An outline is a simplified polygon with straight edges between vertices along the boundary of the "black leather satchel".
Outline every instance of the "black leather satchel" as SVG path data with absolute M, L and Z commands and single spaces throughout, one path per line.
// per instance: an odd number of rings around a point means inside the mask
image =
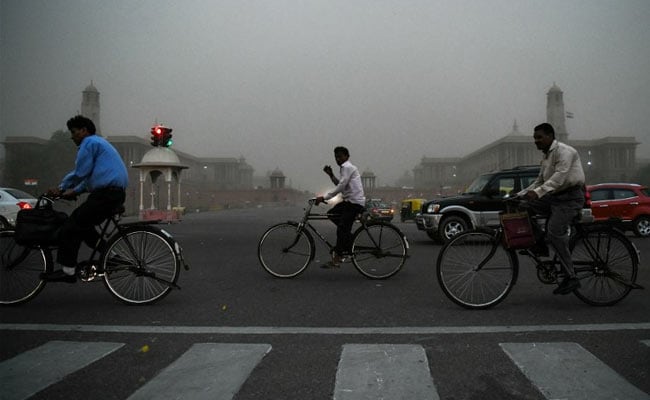
M 24 209 L 19 211 L 17 215 L 15 233 L 15 239 L 16 243 L 26 246 L 41 245 L 51 245 L 56 243 L 56 233 L 63 223 L 68 217 L 66 213 L 59 211 L 53 209 L 52 204 L 41 199 L 40 198 L 35 207 L 31 209 Z

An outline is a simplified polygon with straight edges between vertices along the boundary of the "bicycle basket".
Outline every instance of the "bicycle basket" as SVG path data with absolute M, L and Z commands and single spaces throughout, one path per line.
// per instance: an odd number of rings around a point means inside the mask
M 505 247 L 509 249 L 516 249 L 529 248 L 535 244 L 535 237 L 528 213 L 524 212 L 519 212 L 515 213 L 504 213 L 500 215 L 501 225 L 503 229 L 503 238 Z
M 23 245 L 44 245 L 55 244 L 56 240 L 56 232 L 68 216 L 64 212 L 53 210 L 51 203 L 39 200 L 33 209 L 24 209 L 19 211 L 16 218 L 15 239 L 16 243 Z

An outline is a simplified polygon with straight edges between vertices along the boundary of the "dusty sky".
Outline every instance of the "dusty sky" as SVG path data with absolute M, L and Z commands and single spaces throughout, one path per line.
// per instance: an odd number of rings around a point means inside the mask
M 546 92 L 555 82 L 564 92 L 565 108 L 576 116 L 566 122 L 571 139 L 588 139 L 606 136 L 635 136 L 640 143 L 636 156 L 650 158 L 650 0 L 547 0 L 440 1 L 428 0 L 194 0 L 0 0 L 0 138 L 11 135 L 31 135 L 47 138 L 80 109 L 81 92 L 92 80 L 101 94 L 101 126 L 103 135 L 140 135 L 148 139 L 150 125 L 157 119 L 174 129 L 175 148 L 201 157 L 245 157 L 260 176 L 279 166 L 295 188 L 317 190 L 331 186 L 321 167 L 333 163 L 332 148 L 343 144 L 351 150 L 351 161 L 363 171 L 370 168 L 378 177 L 378 185 L 389 184 L 417 165 L 422 157 L 461 157 L 509 133 L 516 118 L 521 131 L 531 135 L 532 126 L 545 121 Z

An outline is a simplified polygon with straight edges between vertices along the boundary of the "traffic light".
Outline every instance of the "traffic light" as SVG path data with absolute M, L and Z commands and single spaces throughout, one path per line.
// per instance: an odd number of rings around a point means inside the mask
M 172 135 L 172 129 L 161 125 L 156 125 L 151 128 L 151 145 L 155 147 L 161 146 L 162 147 L 169 147 L 173 144 Z
M 162 142 L 162 138 L 163 130 L 161 126 L 157 125 L 156 125 L 151 128 L 151 145 L 155 147 L 156 147 L 160 146 Z
M 172 133 L 172 128 L 162 127 L 162 140 L 161 145 L 165 147 L 171 147 L 173 143 L 172 136 L 171 131 Z

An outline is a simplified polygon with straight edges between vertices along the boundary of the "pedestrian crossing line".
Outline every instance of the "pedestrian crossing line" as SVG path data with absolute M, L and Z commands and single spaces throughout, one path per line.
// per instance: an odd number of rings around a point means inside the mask
M 343 348 L 337 371 L 333 400 L 382 399 L 437 400 L 439 397 L 433 382 L 424 348 L 420 345 L 372 344 L 345 344 Z
M 61 380 L 67 375 L 72 373 L 115 351 L 124 345 L 123 343 L 97 342 L 51 341 L 0 363 L 0 377 L 2 396 L 2 400 L 20 400 L 25 399 Z
M 554 342 L 556 343 L 500 343 L 502 348 L 524 374 L 540 391 L 547 399 L 600 400 L 622 399 L 629 400 L 648 400 L 648 395 L 629 383 L 617 373 L 577 343 Z
M 255 367 L 272 348 L 269 344 L 204 343 L 203 343 L 199 343 L 194 345 L 185 353 L 132 395 L 128 400 L 171 399 L 187 399 L 200 400 L 204 399 L 221 400 L 232 399 Z

